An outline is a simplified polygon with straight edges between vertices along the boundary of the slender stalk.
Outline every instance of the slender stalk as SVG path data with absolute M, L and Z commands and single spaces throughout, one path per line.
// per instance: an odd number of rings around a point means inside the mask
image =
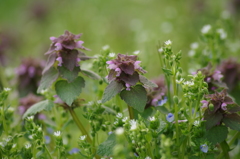
M 84 136 L 85 134 L 86 136 L 86 140 L 91 144 L 92 144 L 92 140 L 89 135 L 88 133 L 81 122 L 80 121 L 75 112 L 71 107 L 69 107 L 69 111 L 74 121 Z
M 47 153 L 50 159 L 53 159 L 49 151 L 46 146 L 47 145 L 44 146 Z
M 129 115 L 130 119 L 134 119 L 134 115 L 133 108 L 132 107 L 128 105 L 128 107 Z
M 6 123 L 4 109 L 4 103 L 1 110 L 1 113 L 2 119 L 4 131 L 7 136 L 8 134 L 8 127 Z
M 240 137 L 240 132 L 237 132 L 233 137 L 229 143 L 229 147 L 230 146 L 234 143 L 237 138 L 238 140 L 239 135 Z
M 222 153 L 219 155 L 223 154 L 224 155 L 224 159 L 230 159 L 229 152 L 228 154 L 229 150 L 229 146 L 226 141 L 225 139 L 224 141 L 220 143 L 221 149 L 222 149 Z
M 179 132 L 178 119 L 178 105 L 174 102 L 173 101 L 174 105 L 174 116 L 175 120 L 176 132 L 177 146 L 179 146 L 179 134 L 180 136 Z M 176 78 L 174 74 L 173 79 L 173 89 L 174 95 L 177 95 L 176 88 Z

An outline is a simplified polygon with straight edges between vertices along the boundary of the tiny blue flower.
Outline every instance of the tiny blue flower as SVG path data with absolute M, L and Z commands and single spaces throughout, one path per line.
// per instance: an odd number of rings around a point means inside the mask
M 208 146 L 205 144 L 204 144 L 200 146 L 200 148 L 202 152 L 207 153 L 208 151 Z
M 166 120 L 169 122 L 173 122 L 174 120 L 174 115 L 171 113 L 170 113 L 166 115 Z
M 164 99 L 160 100 L 157 102 L 157 106 L 163 106 L 167 101 L 167 97 L 165 95 Z
M 111 131 L 107 133 L 109 134 L 107 135 L 110 135 L 114 133 Z
M 45 136 L 45 144 L 49 144 L 50 143 L 51 139 L 49 136 Z
M 77 148 L 73 148 L 73 149 L 69 151 L 69 153 L 70 155 L 78 153 L 80 150 Z

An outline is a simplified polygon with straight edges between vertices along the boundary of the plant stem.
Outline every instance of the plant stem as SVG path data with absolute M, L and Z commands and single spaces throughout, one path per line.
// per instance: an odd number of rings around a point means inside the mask
M 231 146 L 240 135 L 240 132 L 237 132 L 233 137 L 229 143 L 229 146 Z
M 86 139 L 91 145 L 92 143 L 92 139 L 90 137 L 88 133 L 81 122 L 80 121 L 75 112 L 70 106 L 69 109 L 69 110 L 72 117 L 74 121 L 84 136 L 85 135 L 86 135 Z
M 230 159 L 229 152 L 228 154 L 229 150 L 229 146 L 226 141 L 225 139 L 224 141 L 220 143 L 221 149 L 222 149 L 222 153 L 220 154 L 220 158 L 223 154 L 224 155 L 224 159 Z
M 134 115 L 133 108 L 132 107 L 128 105 L 128 107 L 129 115 L 130 119 L 134 119 Z
M 50 159 L 52 159 L 52 157 L 49 151 L 46 146 L 47 145 L 44 146 L 47 153 Z
M 178 119 L 178 105 L 174 102 L 173 101 L 174 105 L 174 116 L 175 120 L 176 132 L 177 146 L 181 146 L 179 144 L 179 134 Z M 176 78 L 174 74 L 173 79 L 173 88 L 174 96 L 177 95 L 176 86 Z

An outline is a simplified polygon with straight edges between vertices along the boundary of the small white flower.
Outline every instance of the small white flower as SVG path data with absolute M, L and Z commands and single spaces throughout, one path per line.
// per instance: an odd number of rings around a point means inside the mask
M 91 106 L 95 103 L 92 101 L 90 101 L 90 103 L 89 101 L 87 105 Z
M 148 156 L 144 159 L 150 159 L 152 158 Z
M 4 148 L 6 144 L 2 142 L 0 142 L 0 146 Z
M 135 140 L 132 140 L 132 144 L 135 144 Z
M 109 49 L 110 48 L 109 45 L 106 45 L 101 48 L 105 51 Z
M 115 57 L 115 53 L 109 53 L 109 57 Z
M 44 89 L 40 91 L 40 95 L 41 94 L 43 95 L 47 93 L 48 89 Z
M 31 148 L 31 144 L 26 144 L 25 147 L 27 149 Z
M 118 135 L 122 135 L 124 132 L 124 128 L 120 127 L 116 129 L 115 133 Z
M 194 51 L 196 50 L 190 50 L 188 53 L 189 56 L 192 57 L 194 56 L 196 52 Z
M 32 121 L 34 118 L 34 116 L 31 116 L 27 117 L 27 119 L 28 121 Z
M 4 91 L 8 92 L 12 90 L 9 88 L 4 88 Z
M 158 52 L 161 53 L 164 51 L 162 47 L 158 49 Z
M 210 31 L 211 27 L 212 26 L 208 24 L 208 25 L 203 26 L 202 31 L 201 29 L 202 34 L 206 34 Z
M 99 100 L 98 99 L 97 104 L 101 104 L 102 102 L 103 101 Z
M 122 120 L 122 122 L 126 122 L 128 119 L 128 117 L 124 117 Z
M 165 43 L 166 46 L 170 46 L 172 44 L 171 40 L 167 40 Z
M 40 128 L 39 126 L 38 131 L 41 132 L 42 130 L 41 126 Z
M 30 135 L 27 137 L 32 140 L 34 138 L 32 137 L 34 136 Z
M 79 139 L 83 141 L 86 139 L 86 135 L 83 135 L 82 137 L 81 135 Z
M 224 19 L 229 19 L 230 17 L 230 13 L 229 12 L 225 10 L 225 12 L 224 10 L 221 14 L 221 17 Z
M 198 48 L 199 46 L 200 45 L 196 42 L 195 42 L 191 44 L 190 47 L 190 48 L 194 50 Z
M 114 121 L 114 123 L 112 124 L 117 125 L 118 123 L 118 121 Z
M 59 131 L 55 132 L 54 131 L 54 136 L 59 137 L 61 134 L 61 132 Z
M 119 113 L 115 116 L 118 118 L 122 118 L 123 116 L 123 114 L 121 113 Z
M 217 33 L 219 33 L 221 39 L 223 40 L 227 38 L 227 33 L 221 28 L 219 29 L 217 29 Z
M 196 122 L 195 120 L 193 124 L 195 125 L 193 126 L 199 126 L 200 125 L 200 121 L 196 120 Z
M 188 81 L 184 82 L 184 85 L 189 86 L 193 86 L 194 84 L 195 83 L 191 81 Z
M 149 118 L 150 121 L 155 121 L 157 119 L 154 117 L 155 116 Z
M 13 144 L 12 147 L 13 148 L 15 148 L 17 144 Z
M 140 52 L 141 51 L 137 50 L 133 52 L 134 55 L 138 55 Z
M 137 122 L 135 120 L 131 120 L 129 121 L 131 126 L 130 130 L 135 130 L 137 127 Z

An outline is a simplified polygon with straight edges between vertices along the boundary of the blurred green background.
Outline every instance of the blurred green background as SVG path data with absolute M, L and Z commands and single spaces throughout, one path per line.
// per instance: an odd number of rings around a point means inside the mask
M 109 45 L 112 52 L 132 54 L 135 50 L 140 50 L 140 58 L 149 73 L 147 76 L 159 76 L 160 67 L 157 56 L 157 46 L 165 41 L 170 39 L 173 43 L 173 47 L 175 51 L 183 50 L 183 61 L 187 61 L 187 54 L 189 50 L 189 46 L 192 42 L 199 41 L 200 31 L 204 24 L 218 25 L 224 27 L 230 27 L 230 30 L 237 30 L 239 23 L 239 18 L 236 13 L 237 8 L 235 0 L 220 0 L 216 1 L 200 0 L 185 0 L 181 1 L 171 0 L 166 1 L 156 0 L 84 0 L 23 0 L 19 1 L 13 0 L 0 0 L 0 33 L 9 38 L 8 43 L 9 47 L 4 52 L 7 56 L 7 66 L 18 66 L 22 58 L 27 57 L 33 57 L 45 59 L 44 53 L 46 52 L 51 42 L 49 36 L 57 36 L 62 35 L 66 29 L 75 34 L 83 33 L 81 40 L 85 41 L 84 46 L 92 50 L 86 53 L 90 55 L 99 54 L 104 45 Z M 237 37 L 240 33 L 233 31 L 227 37 Z M 226 24 L 226 17 L 230 19 L 231 23 Z M 185 62 L 182 68 L 187 69 L 188 65 Z

